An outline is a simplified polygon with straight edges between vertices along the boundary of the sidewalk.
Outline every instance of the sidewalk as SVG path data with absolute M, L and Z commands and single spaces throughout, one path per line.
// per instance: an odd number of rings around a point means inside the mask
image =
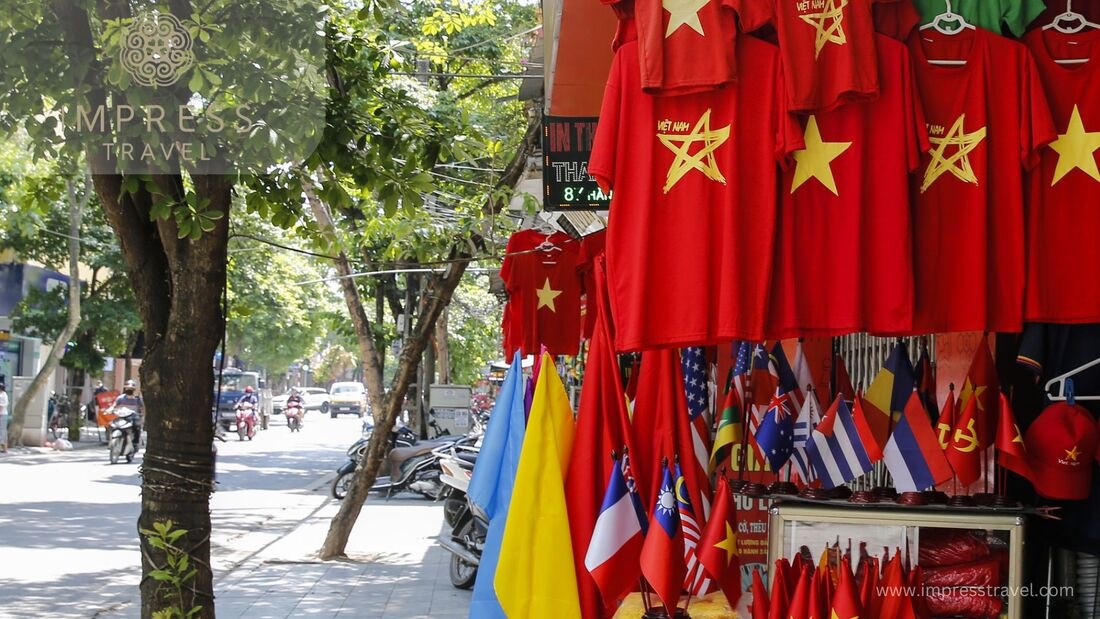
M 451 587 L 448 572 L 450 555 L 438 546 L 433 538 L 443 530 L 442 506 L 420 498 L 395 498 L 388 501 L 372 496 L 364 507 L 347 547 L 348 560 L 324 562 L 315 559 L 338 505 L 330 499 L 305 518 L 298 527 L 215 580 L 215 592 L 218 617 L 256 619 L 299 617 L 355 617 L 456 619 L 467 616 L 470 593 Z
M 77 441 L 71 441 L 72 449 L 67 451 L 85 450 L 100 447 L 106 448 L 106 442 L 101 442 L 103 431 L 94 426 L 86 426 L 81 429 L 81 439 Z M 19 456 L 48 454 L 62 452 L 51 446 L 28 445 L 20 447 L 9 447 L 7 453 L 0 453 L 0 458 L 7 456 Z M 67 440 L 68 436 L 67 430 L 63 430 L 59 435 Z

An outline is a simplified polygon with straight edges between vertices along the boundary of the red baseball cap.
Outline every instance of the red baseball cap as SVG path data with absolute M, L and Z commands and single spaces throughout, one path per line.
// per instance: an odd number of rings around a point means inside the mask
M 1025 441 L 1033 474 L 1032 481 L 1038 495 L 1051 499 L 1077 500 L 1084 499 L 1089 495 L 1092 478 L 1092 457 L 1095 457 L 1100 436 L 1100 430 L 1089 411 L 1080 406 L 1060 402 L 1047 406 L 1027 430 Z

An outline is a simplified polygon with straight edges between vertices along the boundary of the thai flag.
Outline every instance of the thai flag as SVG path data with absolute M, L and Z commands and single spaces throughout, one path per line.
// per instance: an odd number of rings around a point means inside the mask
M 644 509 L 638 496 L 629 467 L 629 458 L 625 453 L 610 475 L 607 489 L 585 559 L 585 565 L 606 600 L 616 600 L 625 596 L 636 584 L 639 573 L 639 559 L 647 525 Z
M 810 439 L 807 444 L 807 456 L 824 488 L 828 489 L 836 487 L 853 480 L 871 470 L 873 466 L 861 439 L 852 412 L 843 398 L 838 398 L 830 408 L 825 417 L 811 434 Z

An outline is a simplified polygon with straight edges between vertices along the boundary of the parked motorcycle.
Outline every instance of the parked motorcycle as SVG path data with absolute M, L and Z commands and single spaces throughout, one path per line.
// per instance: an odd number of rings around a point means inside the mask
M 296 402 L 296 403 L 288 405 L 284 411 L 287 421 L 287 425 L 291 432 L 300 431 L 304 414 L 304 410 L 301 403 Z
M 248 402 L 244 402 L 236 405 L 236 430 L 241 441 L 247 439 L 252 440 L 255 434 L 256 416 L 254 403 Z
M 443 493 L 445 522 L 452 527 L 451 533 L 438 538 L 440 545 L 451 554 L 449 574 L 453 586 L 460 589 L 468 589 L 473 586 L 486 540 L 488 524 L 485 517 L 468 499 L 467 493 L 478 453 L 478 447 L 458 442 L 446 451 L 440 459 L 440 480 L 444 485 Z
M 136 452 L 134 437 L 134 427 L 137 411 L 130 408 L 120 407 L 113 410 L 115 417 L 108 426 L 109 438 L 109 456 L 111 464 L 116 464 L 120 457 L 125 457 L 127 463 L 131 463 Z
M 438 498 L 440 490 L 438 458 L 432 450 L 455 443 L 454 437 L 422 442 L 406 427 L 402 426 L 392 431 L 390 439 L 390 449 L 384 465 L 389 474 L 378 476 L 371 490 L 391 495 L 404 490 L 415 492 L 432 499 Z M 340 501 L 345 497 L 351 485 L 355 471 L 367 450 L 372 429 L 347 449 L 348 461 L 338 469 L 336 477 L 332 485 L 332 496 Z

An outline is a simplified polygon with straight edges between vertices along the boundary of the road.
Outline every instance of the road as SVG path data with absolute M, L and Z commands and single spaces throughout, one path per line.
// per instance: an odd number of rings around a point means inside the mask
M 138 608 L 137 585 L 141 570 L 135 529 L 140 507 L 139 456 L 133 464 L 109 465 L 105 446 L 91 449 L 0 457 L 0 617 L 97 617 L 136 616 Z M 346 415 L 334 420 L 311 411 L 301 433 L 289 433 L 281 418 L 252 441 L 239 442 L 235 433 L 218 446 L 218 487 L 211 501 L 213 529 L 212 553 L 216 582 L 241 580 L 234 570 L 282 542 L 297 527 L 334 503 L 327 498 L 332 473 L 344 461 L 346 448 L 360 433 L 360 419 Z M 391 503 L 389 508 L 420 510 L 435 529 L 417 538 L 427 540 L 437 533 L 442 514 L 438 504 L 414 501 L 406 508 Z

